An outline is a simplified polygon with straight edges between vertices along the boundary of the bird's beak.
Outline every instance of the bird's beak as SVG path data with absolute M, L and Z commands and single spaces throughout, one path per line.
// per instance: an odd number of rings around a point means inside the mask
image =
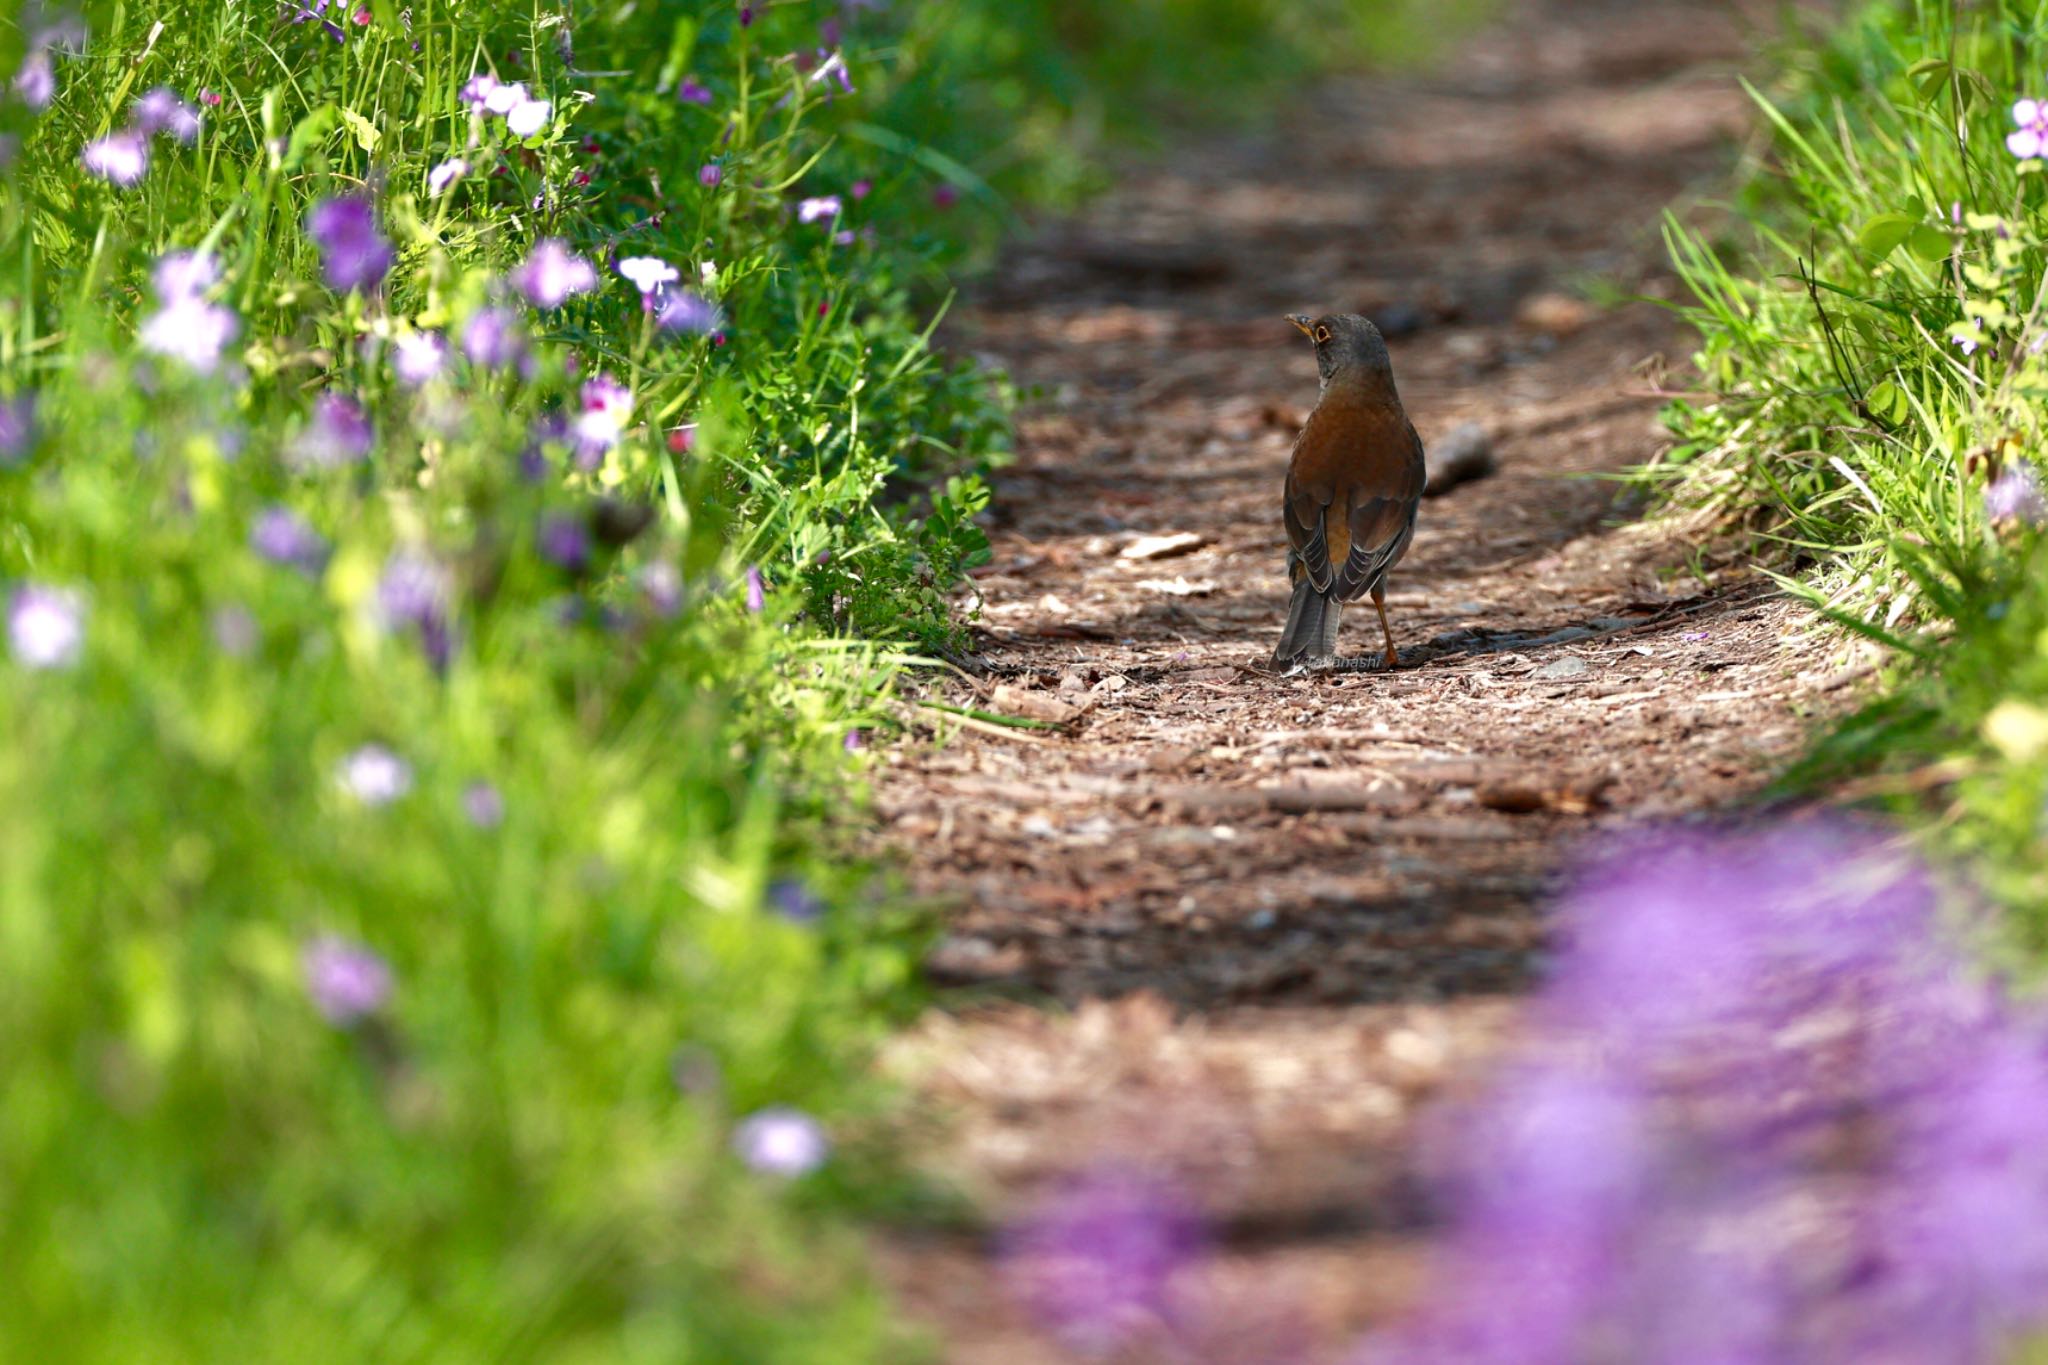
M 1297 327 L 1305 335 L 1312 335 L 1312 320 L 1309 316 L 1301 314 L 1286 315 L 1287 320 Z

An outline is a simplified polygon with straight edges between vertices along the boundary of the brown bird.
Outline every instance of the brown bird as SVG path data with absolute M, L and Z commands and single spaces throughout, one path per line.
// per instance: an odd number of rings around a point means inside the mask
M 1272 662 L 1276 668 L 1292 671 L 1334 663 L 1342 604 L 1370 594 L 1378 613 L 1385 641 L 1384 666 L 1392 669 L 1398 658 L 1384 608 L 1384 579 L 1409 546 L 1426 478 L 1423 447 L 1398 398 L 1386 346 L 1376 327 L 1365 317 L 1345 314 L 1313 318 L 1290 314 L 1289 319 L 1314 342 L 1321 387 L 1320 399 L 1297 438 L 1287 474 L 1283 515 L 1290 543 L 1288 566 L 1294 588 L 1288 618 Z

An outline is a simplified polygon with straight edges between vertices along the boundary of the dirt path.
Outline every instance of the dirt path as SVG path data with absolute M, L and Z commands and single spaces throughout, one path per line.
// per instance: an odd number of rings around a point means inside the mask
M 984 577 L 987 681 L 1084 710 L 1069 734 L 967 733 L 894 751 L 880 783 L 880 840 L 909 857 L 916 886 L 957 906 L 932 969 L 963 990 L 893 1049 L 933 1119 L 924 1159 L 995 1225 L 1064 1176 L 1108 1160 L 1167 1172 L 1199 1197 L 1225 1249 L 1204 1294 L 1241 1307 L 1246 1340 L 1202 1348 L 1202 1359 L 1275 1359 L 1263 1321 L 1312 1351 L 1343 1342 L 1411 1291 L 1427 1240 L 1412 1138 L 1420 1102 L 1481 1072 L 1541 959 L 1545 898 L 1577 843 L 1616 827 L 1723 807 L 1753 793 L 1837 691 L 1842 661 L 1766 583 L 1702 554 L 1678 527 L 1630 524 L 1612 481 L 1570 477 L 1639 463 L 1658 448 L 1649 357 L 1682 362 L 1690 345 L 1661 309 L 1576 304 L 1589 283 L 1668 296 L 1655 225 L 1665 204 L 1726 170 L 1730 137 L 1745 126 L 1734 17 L 1697 4 L 1528 0 L 1429 77 L 1332 85 L 1270 137 L 1194 148 L 1131 180 L 1087 216 L 1021 248 L 956 327 L 955 342 L 994 356 L 1045 395 L 1022 424 L 1020 464 L 999 478 L 996 562 Z M 1278 488 L 1295 426 L 1315 397 L 1312 356 L 1281 314 L 1347 309 L 1383 320 L 1407 408 L 1428 442 L 1471 420 L 1491 435 L 1500 471 L 1424 504 L 1413 552 L 1390 585 L 1400 669 L 1281 680 L 1261 670 L 1285 610 Z M 964 1365 L 1063 1360 L 1005 1299 L 978 1238 L 906 1231 L 884 1250 L 899 1295 Z M 1377 641 L 1370 611 L 1351 613 L 1342 648 L 1362 653 Z M 1142 537 L 1192 537 L 1172 556 L 1132 558 Z M 1015 710 L 958 685 L 940 690 L 951 702 Z

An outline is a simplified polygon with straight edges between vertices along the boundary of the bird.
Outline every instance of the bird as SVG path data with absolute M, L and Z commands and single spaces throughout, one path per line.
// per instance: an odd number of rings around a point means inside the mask
M 1286 318 L 1314 342 L 1321 396 L 1295 441 L 1285 481 L 1283 517 L 1290 545 L 1287 562 L 1293 588 L 1288 617 L 1272 661 L 1274 668 L 1288 673 L 1334 665 L 1342 604 L 1370 595 L 1379 615 L 1384 641 L 1383 668 L 1393 669 L 1399 660 L 1384 606 L 1385 577 L 1408 550 L 1426 480 L 1423 446 L 1399 399 L 1385 342 L 1371 320 L 1351 313 L 1314 317 L 1292 313 Z

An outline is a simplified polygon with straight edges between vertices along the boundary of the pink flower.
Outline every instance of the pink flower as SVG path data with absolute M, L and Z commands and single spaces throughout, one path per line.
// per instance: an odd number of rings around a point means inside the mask
M 198 113 L 169 87 L 159 86 L 148 91 L 137 100 L 133 112 L 133 127 L 145 134 L 165 134 L 188 146 L 197 140 L 201 125 Z
M 819 196 L 802 200 L 797 207 L 797 218 L 801 224 L 810 224 L 837 217 L 842 212 L 842 203 L 838 196 Z
M 333 1025 L 347 1025 L 377 1012 L 386 1004 L 393 990 L 393 979 L 388 965 L 376 954 L 360 944 L 329 935 L 315 939 L 306 945 L 300 958 L 307 991 L 318 1011 Z
M 515 136 L 522 138 L 533 136 L 547 127 L 552 115 L 552 104 L 547 100 L 523 100 L 506 113 L 506 125 Z
M 2018 129 L 2007 137 L 2006 144 L 2012 155 L 2023 159 L 2038 158 L 2048 153 L 2048 105 L 2032 99 L 2021 99 L 2012 106 L 2011 116 Z

